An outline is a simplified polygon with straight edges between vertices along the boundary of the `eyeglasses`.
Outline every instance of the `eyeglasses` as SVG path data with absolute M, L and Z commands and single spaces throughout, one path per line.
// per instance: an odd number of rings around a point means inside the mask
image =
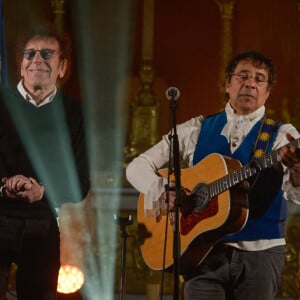
M 39 52 L 41 57 L 45 60 L 46 60 L 50 59 L 53 55 L 55 53 L 59 53 L 55 50 L 49 49 L 42 49 L 38 50 L 32 49 L 25 49 L 23 53 L 23 57 L 29 60 L 33 60 L 36 54 L 36 52 Z
M 254 75 L 249 72 L 241 72 L 237 74 L 232 73 L 231 75 L 238 76 L 241 81 L 245 82 L 251 78 L 252 77 L 257 84 L 262 84 L 268 81 L 264 74 L 256 74 Z

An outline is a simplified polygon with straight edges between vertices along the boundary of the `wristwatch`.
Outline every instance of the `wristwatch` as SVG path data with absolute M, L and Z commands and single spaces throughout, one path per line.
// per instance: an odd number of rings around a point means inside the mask
M 6 187 L 6 184 L 3 184 L 0 188 L 0 198 L 4 198 L 4 194 L 3 194 Z

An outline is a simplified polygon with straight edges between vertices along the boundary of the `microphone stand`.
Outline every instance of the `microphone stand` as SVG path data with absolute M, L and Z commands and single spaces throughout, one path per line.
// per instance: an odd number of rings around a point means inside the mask
M 172 110 L 172 120 L 173 134 L 171 137 L 171 142 L 173 142 L 173 160 L 174 170 L 175 184 L 176 198 L 174 208 L 175 225 L 174 232 L 174 239 L 173 241 L 174 245 L 173 249 L 174 265 L 174 273 L 173 271 L 174 279 L 174 286 L 173 299 L 179 299 L 179 270 L 180 248 L 180 241 L 179 218 L 179 209 L 181 205 L 182 200 L 181 181 L 181 176 L 180 159 L 178 138 L 177 134 L 176 125 L 176 101 L 177 97 L 177 94 L 170 97 L 170 106 Z
M 133 220 L 131 215 L 128 215 L 128 217 L 118 217 L 114 214 L 114 219 L 117 224 L 119 224 L 121 232 L 122 249 L 121 252 L 121 268 L 120 287 L 120 291 L 119 300 L 121 300 L 125 299 L 125 281 L 126 261 L 126 243 L 128 235 L 126 231 L 126 226 L 131 225 L 133 224 Z

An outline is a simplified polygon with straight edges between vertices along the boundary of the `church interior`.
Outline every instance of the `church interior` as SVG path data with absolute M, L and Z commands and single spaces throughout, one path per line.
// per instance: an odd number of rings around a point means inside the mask
M 137 205 L 140 194 L 126 181 L 125 168 L 132 159 L 153 145 L 171 129 L 172 113 L 165 91 L 170 87 L 177 87 L 181 94 L 176 103 L 176 121 L 180 123 L 199 115 L 210 115 L 222 110 L 225 104 L 224 93 L 225 68 L 232 55 L 245 50 L 257 50 L 271 58 L 277 68 L 277 81 L 266 104 L 267 114 L 274 119 L 292 123 L 300 131 L 300 0 L 162 0 L 111 0 L 107 1 L 81 0 L 2 0 L 2 9 L 9 84 L 17 84 L 19 76 L 15 60 L 15 39 L 26 28 L 41 23 L 54 23 L 57 28 L 71 36 L 73 44 L 71 74 L 66 84 L 61 87 L 66 94 L 77 101 L 81 101 L 86 110 L 92 187 L 90 195 L 84 201 L 89 204 L 66 205 L 60 208 L 58 220 L 61 234 L 61 260 L 63 265 L 75 266 L 80 270 L 78 288 L 69 292 L 60 292 L 60 299 L 109 299 L 150 300 L 159 299 L 162 290 L 165 299 L 172 299 L 173 287 L 173 274 L 166 271 L 162 287 L 162 273 L 152 269 L 144 262 L 139 246 L 145 233 L 137 220 Z M 290 205 L 286 236 L 287 240 L 286 259 L 278 299 L 300 299 L 300 207 Z M 10 282 L 6 299 L 15 299 L 14 288 L 14 278 L 15 266 L 12 266 Z M 184 284 L 180 277 L 180 290 Z

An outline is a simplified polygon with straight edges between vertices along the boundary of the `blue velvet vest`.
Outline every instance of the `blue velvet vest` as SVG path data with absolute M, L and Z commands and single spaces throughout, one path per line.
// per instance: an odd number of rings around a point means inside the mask
M 270 239 L 284 237 L 285 233 L 285 222 L 287 215 L 287 202 L 283 197 L 283 193 L 281 189 L 282 181 L 282 172 L 276 170 L 272 167 L 261 172 L 257 177 L 248 195 L 249 205 L 249 217 L 243 229 L 237 233 L 231 234 L 223 238 L 224 241 Z M 243 164 L 250 162 L 261 124 L 262 120 L 257 122 L 243 141 L 233 154 L 231 153 L 230 146 L 227 140 L 221 133 L 227 121 L 225 112 L 221 112 L 213 116 L 206 118 L 203 123 L 195 150 L 193 161 L 194 165 L 211 153 L 218 153 L 238 160 Z M 270 152 L 277 133 L 278 128 L 275 128 L 268 146 L 265 150 L 266 153 Z

